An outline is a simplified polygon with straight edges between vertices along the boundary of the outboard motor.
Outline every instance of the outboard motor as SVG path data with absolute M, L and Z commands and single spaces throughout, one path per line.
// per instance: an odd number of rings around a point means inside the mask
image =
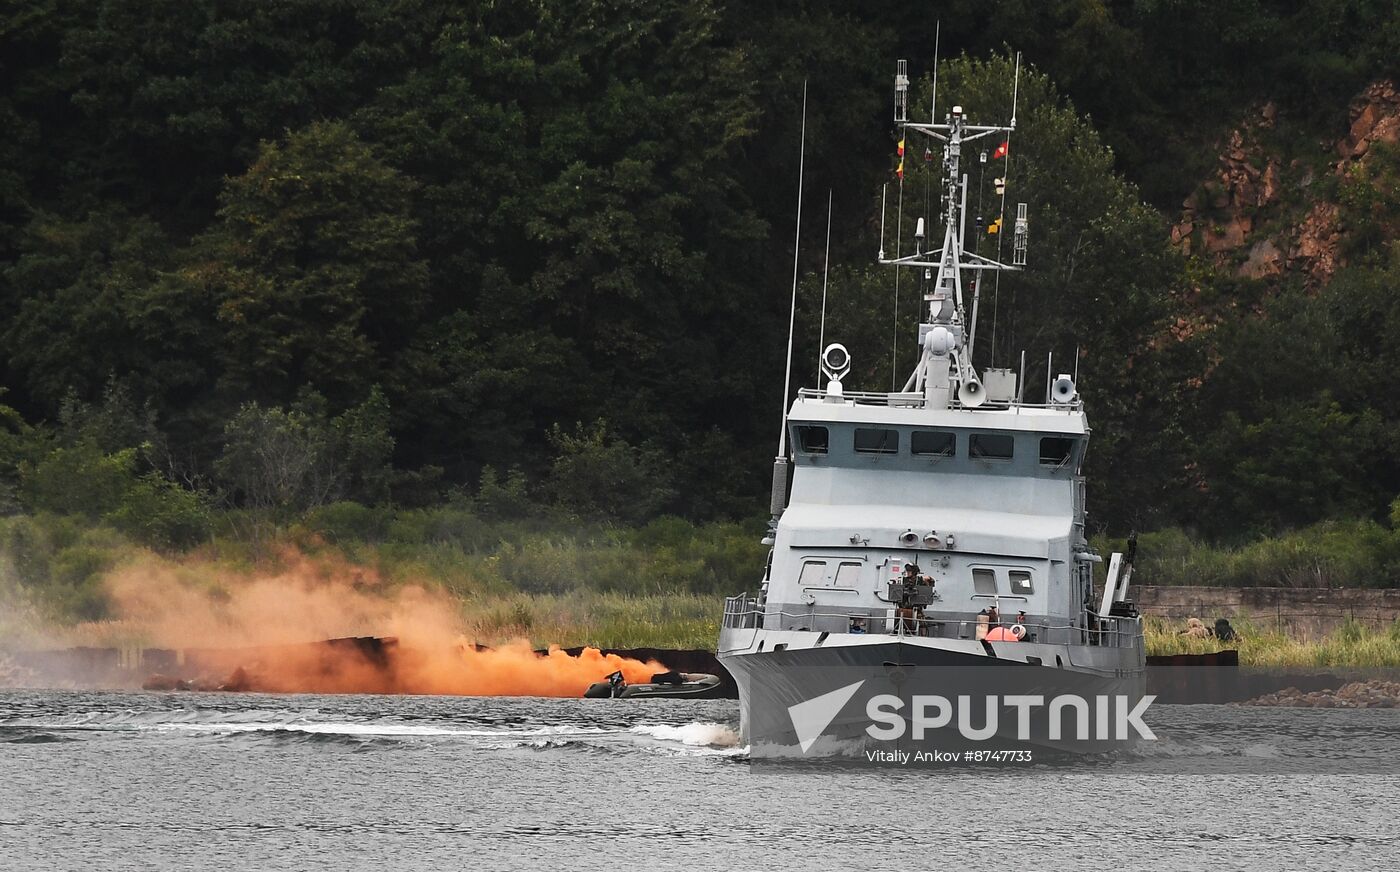
M 620 697 L 623 691 L 627 686 L 626 682 L 621 671 L 616 671 L 604 679 L 590 685 L 586 690 L 583 696 L 590 699 L 603 698 L 613 698 Z
M 627 684 L 622 672 L 620 670 L 613 673 L 607 677 L 612 697 L 615 698 L 621 697 L 623 692 L 626 688 Z

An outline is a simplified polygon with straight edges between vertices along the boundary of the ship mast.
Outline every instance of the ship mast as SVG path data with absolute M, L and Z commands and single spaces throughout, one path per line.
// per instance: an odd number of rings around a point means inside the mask
M 998 134 L 1010 135 L 1015 128 L 1015 112 L 1007 126 L 969 125 L 960 105 L 955 105 L 942 123 L 909 122 L 907 115 L 907 63 L 901 59 L 895 81 L 895 117 L 902 143 L 910 130 L 943 144 L 942 177 L 940 182 L 945 226 L 941 248 L 925 250 L 924 218 L 916 220 L 914 253 L 888 259 L 882 245 L 878 259 L 881 264 L 922 269 L 927 277 L 936 269 L 936 277 L 924 295 L 926 310 L 919 326 L 919 360 L 903 391 L 921 394 L 925 408 L 948 408 L 955 402 L 965 408 L 977 408 L 986 401 L 985 392 L 972 361 L 976 313 L 975 301 L 970 320 L 964 302 L 963 271 L 1019 270 L 1025 264 L 1027 225 L 1025 204 L 1018 204 L 1013 246 L 1013 263 L 1007 264 L 966 251 L 962 242 L 967 213 L 968 175 L 961 170 L 963 144 Z

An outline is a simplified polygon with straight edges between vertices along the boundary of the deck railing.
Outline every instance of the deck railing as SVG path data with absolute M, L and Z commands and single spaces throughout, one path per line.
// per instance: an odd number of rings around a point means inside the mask
M 869 405 L 893 407 L 923 407 L 925 399 L 921 392 L 877 392 L 843 391 L 832 400 L 848 401 L 858 405 Z M 1032 403 L 1013 400 L 988 401 L 982 408 L 1017 409 L 1048 409 L 1067 412 L 1082 410 L 1082 401 L 1078 400 L 1068 403 Z M 800 388 L 798 394 L 800 398 L 825 401 L 828 395 L 826 390 L 817 388 Z
M 722 626 L 727 629 L 752 629 L 765 628 L 798 632 L 857 633 L 885 636 L 961 639 L 978 639 L 978 627 L 1011 629 L 1015 623 L 1004 620 L 991 624 L 980 624 L 976 617 L 966 617 L 965 613 L 920 611 L 912 609 L 887 609 L 882 612 L 807 609 L 795 612 L 767 610 L 757 596 L 748 593 L 726 598 Z M 1141 625 L 1137 619 L 1099 616 L 1092 627 L 1042 622 L 1026 622 L 1024 641 L 1057 644 L 1086 645 L 1121 648 L 1140 646 L 1142 637 Z

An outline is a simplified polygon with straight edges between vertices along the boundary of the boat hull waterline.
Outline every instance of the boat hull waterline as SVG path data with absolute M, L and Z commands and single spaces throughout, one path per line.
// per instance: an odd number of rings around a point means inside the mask
M 719 660 L 734 677 L 740 694 L 741 734 L 755 758 L 863 758 L 873 750 L 968 750 L 1001 751 L 1038 749 L 1060 753 L 1093 754 L 1129 749 L 1144 737 L 1132 730 L 1120 733 L 1121 713 L 1139 706 L 1146 694 L 1146 672 L 1130 651 L 1078 646 L 888 638 L 876 636 L 830 636 L 820 648 L 720 651 Z M 926 714 L 930 697 L 945 700 L 958 712 L 945 727 L 927 730 L 919 737 L 911 726 L 894 740 L 873 737 L 883 725 L 871 719 L 866 704 L 878 694 L 898 698 L 898 704 L 887 701 L 884 707 L 910 724 L 921 703 Z M 858 685 L 808 748 L 799 734 L 793 708 Z M 1059 696 L 1084 700 L 1090 709 L 1086 733 L 1077 733 L 1076 709 L 1065 707 L 1058 730 L 1051 732 L 1048 704 Z M 1044 704 L 1028 710 L 1026 734 L 1022 735 L 1019 712 L 1003 703 L 1018 697 L 1040 698 Z M 987 729 L 989 705 L 995 711 L 995 734 L 971 740 L 956 728 L 960 717 L 980 733 Z M 1106 704 L 1106 715 L 1101 728 L 1098 709 Z

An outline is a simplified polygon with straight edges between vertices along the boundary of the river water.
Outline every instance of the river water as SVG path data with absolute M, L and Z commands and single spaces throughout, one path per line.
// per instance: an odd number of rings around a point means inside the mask
M 1395 810 L 1399 801 L 1400 712 L 1161 705 L 1154 712 L 1159 733 L 1175 736 L 1148 755 L 1085 765 L 1043 765 L 1011 770 L 939 771 L 751 763 L 737 743 L 737 704 L 732 701 L 646 701 L 354 696 L 186 695 L 0 690 L 0 870 L 229 870 L 878 869 L 1010 868 L 1021 869 L 1391 869 L 1400 846 Z M 1232 761 L 1262 759 L 1280 763 L 1273 771 L 1228 772 Z M 1319 775 L 1318 759 L 1353 774 Z

